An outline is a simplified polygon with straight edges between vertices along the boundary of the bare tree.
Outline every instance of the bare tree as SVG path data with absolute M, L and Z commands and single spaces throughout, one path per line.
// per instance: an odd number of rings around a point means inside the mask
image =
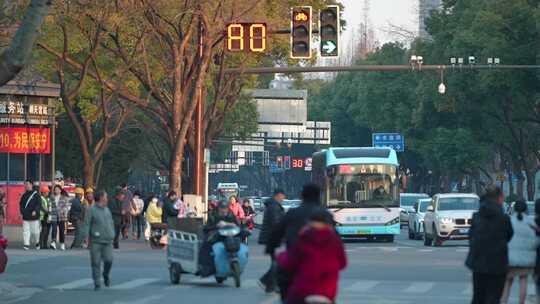
M 13 38 L 10 44 L 0 55 L 0 85 L 3 85 L 12 79 L 21 71 L 28 61 L 32 51 L 35 42 L 38 36 L 38 32 L 42 24 L 45 17 L 48 13 L 52 3 L 52 0 L 32 0 L 30 3 L 22 21 Z

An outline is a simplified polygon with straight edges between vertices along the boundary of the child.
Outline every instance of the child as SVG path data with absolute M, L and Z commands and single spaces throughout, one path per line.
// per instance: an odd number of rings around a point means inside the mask
M 321 212 L 316 212 L 310 217 L 310 221 L 301 231 L 299 237 L 295 244 L 287 251 L 280 254 L 277 259 L 278 266 L 283 270 L 291 274 L 291 280 L 287 290 L 285 303 L 290 304 L 304 304 L 306 297 L 315 295 L 325 297 L 334 302 L 337 294 L 337 289 L 339 272 L 346 267 L 347 261 L 343 244 L 332 225 L 334 223 L 329 223 L 326 214 Z

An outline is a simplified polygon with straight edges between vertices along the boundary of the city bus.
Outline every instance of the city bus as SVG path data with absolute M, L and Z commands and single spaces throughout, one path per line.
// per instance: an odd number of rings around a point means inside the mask
M 312 181 L 321 187 L 321 199 L 323 204 L 333 213 L 337 231 L 343 238 L 365 238 L 369 240 L 382 240 L 393 243 L 395 235 L 400 235 L 400 213 L 398 169 L 399 165 L 396 152 L 389 148 L 330 148 L 314 154 L 313 159 Z
M 217 190 L 218 199 L 221 200 L 229 200 L 230 196 L 234 196 L 238 198 L 240 190 L 238 183 L 218 183 Z

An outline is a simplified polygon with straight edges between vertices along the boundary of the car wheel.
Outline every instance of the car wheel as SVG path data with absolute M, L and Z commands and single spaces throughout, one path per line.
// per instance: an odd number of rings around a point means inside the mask
M 430 238 L 429 234 L 428 234 L 426 229 L 425 228 L 425 224 L 424 227 L 424 245 L 427 246 L 431 246 L 432 240 Z

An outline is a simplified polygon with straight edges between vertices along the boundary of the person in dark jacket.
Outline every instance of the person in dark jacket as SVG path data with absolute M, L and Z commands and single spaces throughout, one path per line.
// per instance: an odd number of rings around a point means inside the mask
M 506 279 L 508 268 L 508 243 L 511 239 L 513 235 L 512 225 L 509 217 L 503 212 L 504 195 L 501 189 L 497 187 L 489 187 L 482 199 L 479 211 L 473 214 L 469 235 L 469 253 L 466 261 L 466 265 L 473 273 L 473 304 L 496 304 L 500 301 Z
M 309 183 L 304 186 L 301 193 L 302 199 L 302 204 L 298 207 L 289 210 L 274 227 L 266 245 L 266 253 L 273 254 L 275 249 L 279 247 L 284 239 L 288 248 L 294 243 L 298 236 L 300 231 L 307 223 L 309 219 L 314 212 L 325 214 L 328 221 L 333 221 L 333 216 L 320 203 L 320 189 L 317 185 Z
M 301 304 L 305 303 L 306 298 L 314 295 L 323 296 L 334 302 L 337 294 L 337 289 L 339 276 L 339 272 L 345 268 L 347 264 L 347 260 L 342 240 L 336 232 L 333 226 L 333 221 L 329 221 L 327 213 L 317 212 L 312 214 L 308 224 L 303 227 L 295 244 L 288 250 L 280 254 L 277 259 L 279 268 L 287 272 L 291 278 L 291 283 L 289 286 L 286 301 L 287 304 Z
M 163 207 L 163 222 L 165 223 L 169 223 L 168 219 L 172 217 L 177 219 L 178 215 L 178 211 L 179 210 L 175 209 L 175 204 L 178 198 L 178 197 L 175 191 L 170 191 L 167 196 L 164 200 Z
M 69 220 L 75 228 L 74 233 L 74 239 L 71 245 L 70 249 L 78 249 L 82 248 L 83 244 L 83 237 L 84 213 L 83 201 L 84 197 L 84 190 L 81 188 L 75 188 L 75 197 L 70 201 L 71 205 L 69 213 Z
M 23 249 L 28 250 L 32 244 L 37 249 L 39 249 L 40 222 L 39 221 L 41 206 L 41 199 L 39 194 L 35 189 L 34 191 L 33 181 L 27 180 L 25 183 L 25 191 L 20 200 L 20 210 L 23 220 Z
M 265 209 L 263 217 L 263 222 L 259 236 L 259 244 L 265 245 L 267 244 L 273 229 L 279 222 L 285 213 L 284 209 L 281 204 L 286 197 L 284 191 L 281 189 L 276 189 L 272 198 L 265 202 Z M 260 278 L 259 283 L 266 293 L 270 293 L 274 291 L 276 287 L 276 268 L 274 256 L 270 254 L 271 262 L 269 270 Z
M 122 222 L 123 216 L 125 212 L 123 208 L 123 202 L 125 198 L 125 193 L 121 191 L 117 192 L 114 200 L 110 203 L 108 205 L 109 210 L 112 215 L 114 223 L 114 230 L 115 232 L 113 245 L 114 249 L 119 249 L 119 240 L 121 232 L 122 226 Z
M 302 203 L 299 207 L 291 209 L 286 213 L 277 225 L 273 228 L 272 233 L 266 245 L 266 253 L 273 256 L 276 248 L 280 247 L 283 240 L 285 240 L 287 249 L 291 248 L 294 244 L 298 237 L 302 228 L 307 224 L 312 215 L 317 213 L 325 217 L 326 222 L 334 223 L 333 217 L 320 203 L 320 188 L 315 184 L 309 183 L 304 185 L 301 193 Z M 287 288 L 289 285 L 290 277 L 279 269 L 276 269 L 277 273 L 277 279 L 281 296 L 283 300 L 287 297 Z

